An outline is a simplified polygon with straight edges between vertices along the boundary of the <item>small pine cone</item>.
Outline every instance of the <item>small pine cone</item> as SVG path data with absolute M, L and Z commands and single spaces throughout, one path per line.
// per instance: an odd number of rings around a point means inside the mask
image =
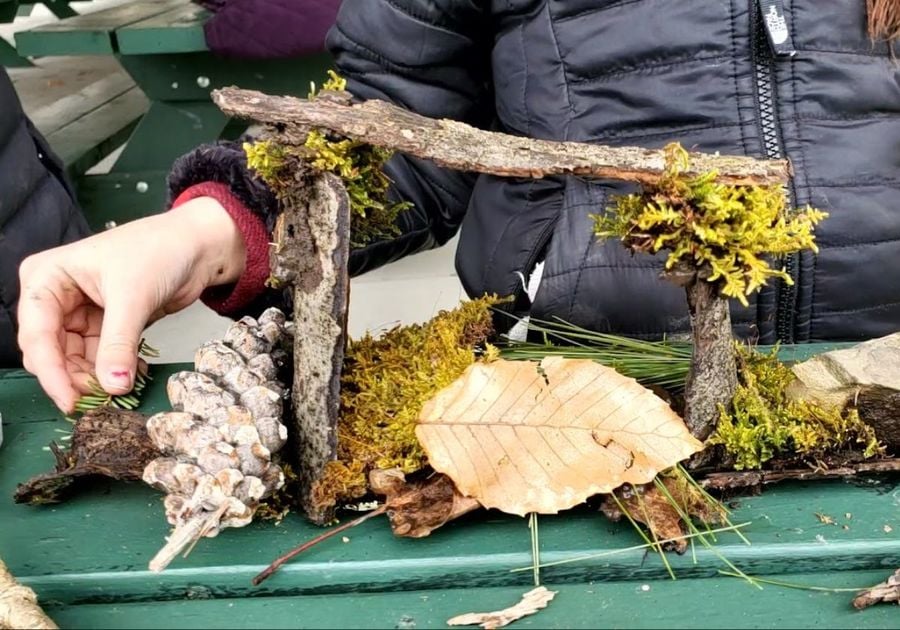
M 277 369 L 271 355 L 269 354 L 260 354 L 247 361 L 247 368 L 259 376 L 265 381 L 275 381 L 277 374 Z
M 240 467 L 240 459 L 235 449 L 232 445 L 225 442 L 217 442 L 219 443 L 209 445 L 199 452 L 197 458 L 197 463 L 202 470 L 209 474 L 215 474 L 224 469 L 235 469 Z
M 258 386 L 248 390 L 241 395 L 240 404 L 248 409 L 254 418 L 273 417 L 278 418 L 282 418 L 282 408 L 283 402 L 280 394 L 264 386 Z
M 234 395 L 218 386 L 209 376 L 195 372 L 184 371 L 173 374 L 169 379 L 167 385 L 167 391 L 170 402 L 176 410 L 192 413 L 205 419 L 218 408 L 236 404 L 236 399 Z
M 260 417 L 255 420 L 255 424 L 261 444 L 271 452 L 277 452 L 283 447 L 287 440 L 288 434 L 287 427 L 281 423 L 279 419 L 274 417 Z
M 233 369 L 223 376 L 221 380 L 224 387 L 235 394 L 240 395 L 252 388 L 266 384 L 266 379 L 255 373 L 244 365 Z M 260 355 L 264 357 L 269 355 Z
M 251 523 L 256 509 L 248 506 L 235 497 L 229 497 L 227 501 L 228 508 L 220 522 L 220 526 L 206 535 L 213 538 L 217 533 L 223 529 L 231 527 L 243 527 Z
M 246 504 L 257 504 L 263 497 L 267 495 L 268 490 L 263 482 L 260 478 L 250 475 L 245 475 L 242 481 L 235 489 L 234 496 Z
M 174 458 L 165 457 L 153 460 L 145 468 L 143 474 L 143 480 L 148 484 L 166 492 L 190 496 L 194 493 L 199 480 L 204 474 L 203 470 L 193 464 L 180 462 Z
M 221 378 L 226 374 L 237 368 L 242 368 L 246 367 L 244 359 L 236 352 L 219 341 L 204 343 L 196 352 L 194 361 L 196 371 L 210 376 L 214 378 Z
M 258 319 L 258 325 L 263 326 L 271 323 L 274 324 L 280 328 L 284 328 L 285 324 L 287 323 L 287 319 L 284 313 L 279 309 L 274 307 L 270 307 L 263 312 Z
M 192 414 L 183 412 L 161 412 L 150 417 L 147 421 L 147 429 L 149 437 L 157 448 L 164 452 L 168 452 L 174 449 L 179 435 L 188 432 L 197 424 L 195 418 Z
M 155 415 L 147 423 L 153 440 L 168 457 L 159 458 L 145 468 L 144 480 L 168 493 L 165 502 L 167 519 L 177 530 L 151 564 L 157 571 L 175 557 L 174 553 L 199 533 L 213 537 L 226 527 L 241 527 L 251 522 L 260 501 L 283 486 L 286 479 L 281 468 L 272 462 L 272 454 L 282 448 L 287 440 L 287 429 L 281 422 L 284 386 L 277 380 L 279 368 L 286 360 L 287 323 L 284 314 L 272 308 L 260 316 L 259 321 L 246 317 L 232 324 L 221 341 L 204 344 L 195 353 L 195 371 L 178 372 L 170 377 L 166 388 L 174 411 Z
M 262 476 L 270 462 L 270 452 L 258 442 L 252 444 L 238 445 L 236 449 L 241 461 L 241 472 L 245 475 L 250 475 L 260 477 Z
M 218 429 L 220 436 L 227 442 L 239 448 L 243 446 L 248 446 L 262 443 L 257 428 L 253 423 L 247 425 L 227 424 L 220 426 Z
M 284 486 L 285 482 L 285 477 L 281 467 L 270 462 L 260 477 L 266 489 L 266 493 L 264 498 L 269 496 Z
M 260 335 L 255 327 L 247 324 L 246 318 L 236 322 L 230 326 L 225 335 L 223 341 L 226 345 L 234 350 L 246 360 L 250 360 L 253 357 L 271 352 L 272 344 Z

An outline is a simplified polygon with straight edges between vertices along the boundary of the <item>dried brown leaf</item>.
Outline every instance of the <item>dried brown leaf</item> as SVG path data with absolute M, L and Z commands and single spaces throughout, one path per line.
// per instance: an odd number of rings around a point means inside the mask
M 702 449 L 702 444 L 690 435 L 680 417 L 665 402 L 637 382 L 593 361 L 551 357 L 539 362 L 501 360 L 469 367 L 462 377 L 441 392 L 424 406 L 416 432 L 433 468 L 448 475 L 463 495 L 476 499 L 486 507 L 520 515 L 533 512 L 551 514 L 576 506 L 591 496 L 609 492 L 624 483 L 639 484 L 650 482 L 656 474 Z
M 859 609 L 863 609 L 879 603 L 900 603 L 900 568 L 885 581 L 869 589 L 864 590 L 855 597 L 852 603 L 855 608 Z
M 524 594 L 520 602 L 508 608 L 498 611 L 483 613 L 468 613 L 448 619 L 447 624 L 452 626 L 459 625 L 479 625 L 486 630 L 503 627 L 523 617 L 534 614 L 539 610 L 545 608 L 558 592 L 550 591 L 544 587 L 540 586 Z
M 680 537 L 686 535 L 687 525 L 678 510 L 694 519 L 710 525 L 723 523 L 726 515 L 724 506 L 707 499 L 684 479 L 680 478 L 666 477 L 663 481 L 671 499 L 662 492 L 653 484 L 635 487 L 631 486 L 615 490 L 617 501 L 610 496 L 605 497 L 600 509 L 606 517 L 613 521 L 620 521 L 625 515 L 622 510 L 626 510 L 632 519 L 647 526 L 656 540 L 667 540 L 678 539 L 663 546 L 682 554 L 687 548 L 688 540 Z M 678 509 L 673 505 L 671 498 L 678 504 Z
M 481 507 L 479 503 L 473 499 L 462 496 L 448 477 L 438 473 L 426 479 L 414 482 L 407 482 L 404 473 L 398 469 L 373 470 L 369 476 L 371 491 L 386 497 L 387 512 L 394 534 L 402 537 L 420 538 L 426 536 L 449 521 Z

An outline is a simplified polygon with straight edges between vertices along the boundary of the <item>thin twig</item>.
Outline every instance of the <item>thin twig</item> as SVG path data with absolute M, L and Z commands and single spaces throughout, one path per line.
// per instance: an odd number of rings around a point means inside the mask
M 257 586 L 277 571 L 283 565 L 296 556 L 314 546 L 340 533 L 363 523 L 373 517 L 387 512 L 387 503 L 354 520 L 339 526 L 324 533 L 310 540 L 305 542 L 279 557 L 274 561 L 265 569 L 252 579 L 252 585 Z

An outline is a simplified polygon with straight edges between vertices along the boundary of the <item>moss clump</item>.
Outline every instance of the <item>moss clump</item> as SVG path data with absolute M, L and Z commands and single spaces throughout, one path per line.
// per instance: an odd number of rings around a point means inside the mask
M 734 461 L 734 468 L 738 470 L 759 468 L 777 455 L 815 458 L 827 453 L 862 445 L 864 457 L 871 457 L 882 452 L 882 447 L 877 440 L 873 429 L 863 422 L 855 409 L 826 409 L 809 402 L 788 400 L 786 393 L 787 387 L 794 379 L 792 371 L 777 359 L 777 351 L 766 356 L 739 345 L 739 384 L 730 409 L 720 406 L 720 418 L 715 432 L 707 443 L 722 445 Z
M 343 182 L 349 197 L 351 213 L 351 247 L 361 247 L 375 240 L 395 236 L 400 233 L 396 223 L 398 215 L 413 206 L 408 202 L 391 202 L 387 195 L 391 181 L 383 172 L 384 164 L 393 156 L 391 151 L 356 141 L 327 134 L 319 130 L 312 130 L 301 147 L 281 144 L 270 140 L 244 144 L 248 167 L 267 183 L 282 203 L 292 194 L 303 194 L 296 188 L 304 183 L 295 176 L 302 164 L 337 175 Z M 322 91 L 343 91 L 346 87 L 346 81 L 330 70 L 330 78 L 323 86 Z M 314 85 L 309 98 L 315 98 L 317 94 Z
M 802 212 L 788 216 L 784 189 L 780 185 L 758 186 L 737 186 L 717 183 L 715 172 L 688 179 L 681 175 L 689 166 L 689 155 L 678 143 L 666 146 L 667 172 L 655 186 L 645 186 L 642 193 L 619 197 L 614 209 L 595 217 L 594 232 L 601 238 L 620 237 L 626 246 L 635 251 L 652 253 L 667 250 L 666 270 L 671 270 L 686 263 L 689 268 L 701 270 L 708 281 L 721 283 L 723 295 L 736 298 L 747 306 L 747 296 L 758 290 L 772 277 L 782 278 L 787 284 L 793 281 L 782 269 L 773 269 L 764 257 L 781 255 L 804 249 L 817 250 L 812 232 L 815 225 L 826 217 L 825 213 L 808 207 Z
M 421 469 L 428 461 L 414 433 L 417 420 L 423 405 L 439 391 L 453 382 L 475 361 L 492 332 L 491 307 L 499 301 L 495 298 L 487 297 L 463 303 L 455 310 L 442 312 L 427 323 L 395 328 L 376 339 L 368 335 L 350 344 L 346 352 L 341 384 L 341 413 L 338 428 L 338 460 L 327 465 L 323 475 L 313 490 L 317 503 L 326 507 L 361 497 L 367 490 L 366 474 L 373 469 L 399 468 L 407 473 Z

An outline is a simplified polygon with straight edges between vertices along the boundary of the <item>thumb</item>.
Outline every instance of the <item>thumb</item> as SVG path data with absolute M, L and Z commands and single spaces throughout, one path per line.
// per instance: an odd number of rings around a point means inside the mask
M 105 308 L 99 343 L 96 356 L 96 374 L 102 388 L 109 394 L 124 394 L 132 391 L 137 364 L 139 340 L 149 318 L 148 309 L 142 305 L 126 301 L 110 301 Z

